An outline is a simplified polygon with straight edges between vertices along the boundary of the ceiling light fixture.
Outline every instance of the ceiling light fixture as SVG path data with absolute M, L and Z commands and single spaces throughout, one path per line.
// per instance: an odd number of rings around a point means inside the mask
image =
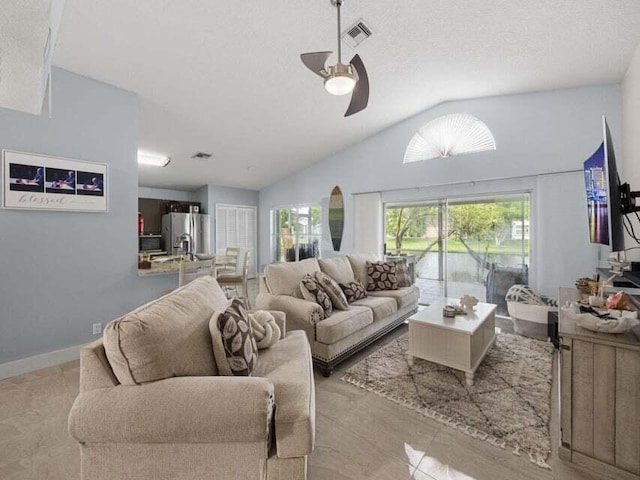
M 145 165 L 160 167 L 166 167 L 170 163 L 171 159 L 170 157 L 163 155 L 154 154 L 146 152 L 138 152 L 137 160 L 138 164 Z
M 345 95 L 352 92 L 356 84 L 356 79 L 351 65 L 344 65 L 339 63 L 338 65 L 328 67 L 329 76 L 325 80 L 324 85 L 326 90 L 330 93 L 337 96 Z

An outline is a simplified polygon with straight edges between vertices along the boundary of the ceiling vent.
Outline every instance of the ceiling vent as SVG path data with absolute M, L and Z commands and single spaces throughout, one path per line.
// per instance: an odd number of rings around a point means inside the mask
M 343 41 L 352 48 L 355 48 L 372 35 L 372 31 L 369 26 L 365 23 L 363 19 L 360 19 L 354 24 L 345 31 L 342 36 Z
M 207 160 L 211 158 L 212 156 L 213 155 L 208 153 L 202 152 L 198 152 L 191 157 L 192 159 L 203 160 Z

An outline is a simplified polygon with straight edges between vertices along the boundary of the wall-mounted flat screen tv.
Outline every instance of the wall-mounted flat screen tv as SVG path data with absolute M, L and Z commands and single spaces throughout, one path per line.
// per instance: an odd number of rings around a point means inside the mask
M 590 243 L 612 246 L 612 251 L 624 250 L 624 238 L 620 197 L 620 190 L 614 150 L 610 131 L 605 118 L 603 118 L 603 142 L 592 156 L 584 162 L 584 172 L 587 202 Z

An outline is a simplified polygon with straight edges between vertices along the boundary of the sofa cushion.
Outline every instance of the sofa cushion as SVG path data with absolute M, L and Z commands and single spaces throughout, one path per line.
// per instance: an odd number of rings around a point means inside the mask
M 353 270 L 351 264 L 346 256 L 340 256 L 335 258 L 325 259 L 321 259 L 318 261 L 321 271 L 339 283 L 346 283 L 353 282 L 355 279 Z
M 367 307 L 357 306 L 350 306 L 348 310 L 336 311 L 327 319 L 323 320 L 316 324 L 316 340 L 321 343 L 330 344 L 334 343 L 344 338 L 366 326 L 373 323 L 373 314 L 371 309 Z
M 261 352 L 254 373 L 254 377 L 264 377 L 274 384 L 275 418 L 275 432 L 277 455 L 281 458 L 288 458 L 307 455 L 312 452 L 314 444 L 315 424 L 315 399 L 313 369 L 310 349 L 305 333 L 301 331 L 290 331 L 285 338 L 279 341 L 272 347 Z
M 270 293 L 278 295 L 288 295 L 303 298 L 299 287 L 301 279 L 307 274 L 313 274 L 320 270 L 318 262 L 314 257 L 297 262 L 290 262 L 275 264 L 270 264 L 265 267 L 265 277 Z
M 398 288 L 397 267 L 395 262 L 367 262 L 367 290 L 370 291 L 391 290 L 395 290 Z
M 398 310 L 400 310 L 410 306 L 417 306 L 420 296 L 420 289 L 414 285 L 409 287 L 401 287 L 396 290 L 378 291 L 374 291 L 368 292 L 370 297 L 387 297 L 394 298 L 396 301 L 398 306 Z
M 316 272 L 315 279 L 328 295 L 334 307 L 340 310 L 345 310 L 349 308 L 349 305 L 344 293 L 336 281 L 326 274 L 322 272 Z
M 398 287 L 407 287 L 412 285 L 411 277 L 409 274 L 409 270 L 406 257 L 401 259 L 395 260 L 397 271 Z
M 343 291 L 348 302 L 350 304 L 356 301 L 367 297 L 367 291 L 364 285 L 357 281 L 345 283 L 340 283 L 340 287 Z
M 350 255 L 347 257 L 351 265 L 354 275 L 355 279 L 361 283 L 366 286 L 367 284 L 367 267 L 366 265 L 367 261 L 373 262 L 379 260 L 378 256 L 372 255 Z
M 383 320 L 391 316 L 397 312 L 398 308 L 395 298 L 370 296 L 354 302 L 352 305 L 357 306 L 362 306 L 370 308 L 373 313 L 373 318 L 374 322 Z
M 134 385 L 172 377 L 217 375 L 218 372 L 213 354 L 211 337 L 209 331 L 209 320 L 214 311 L 226 308 L 228 301 L 214 278 L 208 276 L 199 278 L 179 289 L 141 307 L 111 322 L 105 327 L 103 339 L 106 356 L 117 379 L 122 385 Z
M 212 339 L 214 357 L 220 374 L 230 376 L 250 376 L 255 366 L 258 356 L 258 350 L 249 316 L 241 300 L 235 297 L 226 310 L 215 312 L 210 319 L 209 328 Z
M 323 310 L 323 318 L 327 318 L 332 314 L 333 306 L 331 299 L 325 290 L 312 275 L 307 274 L 302 279 L 300 283 L 300 290 L 304 299 L 318 304 Z

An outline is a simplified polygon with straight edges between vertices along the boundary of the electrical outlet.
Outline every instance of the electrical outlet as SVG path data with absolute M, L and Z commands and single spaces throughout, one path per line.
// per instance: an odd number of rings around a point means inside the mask
M 94 323 L 93 326 L 93 335 L 100 335 L 102 332 L 102 324 L 100 323 Z

